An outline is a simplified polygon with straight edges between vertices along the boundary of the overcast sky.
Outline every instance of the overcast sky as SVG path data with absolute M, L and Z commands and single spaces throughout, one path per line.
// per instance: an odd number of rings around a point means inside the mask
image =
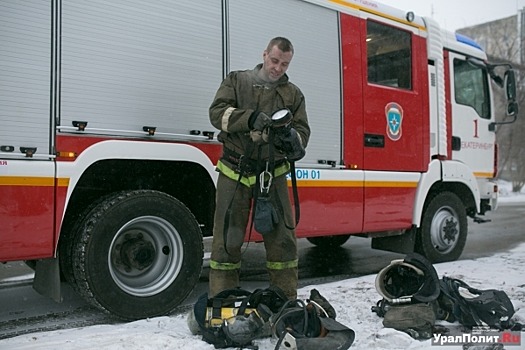
M 496 20 L 511 16 L 516 15 L 519 9 L 525 8 L 525 0 L 424 0 L 378 0 L 381 2 L 390 6 L 413 12 L 420 16 L 431 17 L 439 23 L 443 27 L 449 30 L 454 31 L 458 29 Z

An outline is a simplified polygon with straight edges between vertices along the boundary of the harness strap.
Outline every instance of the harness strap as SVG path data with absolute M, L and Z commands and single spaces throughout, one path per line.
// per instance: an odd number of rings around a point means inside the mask
M 295 212 L 295 225 L 293 229 L 298 225 L 300 218 L 300 205 L 297 187 L 296 171 L 295 166 L 295 162 L 290 162 L 291 170 L 292 191 L 293 193 Z
M 227 248 L 227 233 L 229 225 L 229 221 L 232 209 L 233 201 L 239 185 L 242 181 L 243 176 L 248 176 L 253 174 L 254 168 L 253 161 L 248 161 L 245 157 L 225 148 L 223 152 L 226 159 L 233 164 L 237 163 L 237 169 L 239 173 L 236 186 L 232 197 L 226 211 L 223 229 L 223 236 L 224 248 L 227 254 L 230 255 Z M 261 145 L 258 146 L 258 151 L 256 169 L 256 173 L 261 169 L 266 169 L 265 171 L 269 172 L 271 177 L 275 177 L 275 169 L 276 165 L 275 161 L 274 132 L 270 129 L 268 142 L 269 146 L 269 157 L 265 168 L 262 165 L 262 161 L 261 157 L 262 149 Z M 291 230 L 295 229 L 300 219 L 300 206 L 297 185 L 295 162 L 289 162 L 291 171 L 292 190 L 294 202 L 295 214 L 295 225 L 289 225 L 286 221 L 283 214 L 283 221 L 286 227 Z M 255 176 L 256 180 L 253 195 L 252 206 L 257 202 L 257 199 L 260 194 L 261 181 L 259 176 Z M 255 211 L 253 207 L 250 223 L 249 235 L 251 235 L 255 216 Z M 277 198 L 277 205 L 279 206 L 280 212 L 284 213 L 282 206 L 281 198 Z M 248 148 L 246 154 L 251 154 L 255 143 L 250 143 Z
M 211 317 L 214 319 L 221 319 L 221 315 L 222 301 L 219 299 L 213 299 L 212 304 L 212 313 Z
M 242 154 L 239 158 L 238 168 L 239 174 L 237 181 L 236 186 L 229 204 L 225 214 L 223 229 L 223 242 L 224 248 L 227 254 L 232 255 L 228 251 L 227 244 L 228 230 L 229 226 L 229 222 L 232 210 L 233 202 L 235 195 L 241 182 L 242 177 L 247 169 L 244 161 L 244 157 Z M 248 147 L 247 154 L 251 154 L 253 150 L 254 145 L 252 142 Z

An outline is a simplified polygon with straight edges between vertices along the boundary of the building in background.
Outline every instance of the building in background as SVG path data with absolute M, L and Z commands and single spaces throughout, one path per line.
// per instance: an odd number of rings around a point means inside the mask
M 489 56 L 497 59 L 510 61 L 514 63 L 522 64 L 525 60 L 525 52 L 522 48 L 525 46 L 523 42 L 525 35 L 525 8 L 516 15 L 489 22 L 484 23 L 474 26 L 464 28 L 457 30 L 457 32 L 476 40 L 485 50 Z

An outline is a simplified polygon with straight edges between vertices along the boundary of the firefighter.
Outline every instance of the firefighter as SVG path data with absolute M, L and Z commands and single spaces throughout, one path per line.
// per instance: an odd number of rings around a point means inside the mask
M 305 105 L 305 99 L 299 88 L 290 82 L 286 72 L 294 54 L 294 49 L 288 38 L 276 37 L 271 40 L 263 53 L 263 62 L 251 70 L 233 71 L 222 82 L 209 109 L 211 123 L 219 130 L 218 140 L 223 143 L 223 155 L 216 165 L 219 175 L 217 184 L 212 249 L 210 262 L 209 295 L 213 296 L 223 290 L 238 287 L 241 262 L 241 249 L 250 219 L 250 210 L 263 185 L 275 216 L 267 218 L 276 225 L 268 232 L 263 234 L 266 257 L 266 267 L 269 274 L 270 284 L 281 288 L 289 299 L 297 298 L 298 258 L 294 216 L 288 191 L 286 174 L 290 172 L 290 162 L 297 161 L 304 156 L 310 133 Z M 291 122 L 271 135 L 273 131 L 272 113 L 285 109 L 293 116 Z M 258 183 L 262 171 L 266 175 Z

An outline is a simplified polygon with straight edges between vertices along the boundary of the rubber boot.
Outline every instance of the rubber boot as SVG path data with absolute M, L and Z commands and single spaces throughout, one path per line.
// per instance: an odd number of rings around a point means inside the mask
M 224 270 L 210 269 L 209 276 L 209 298 L 213 297 L 223 290 L 237 288 L 239 285 L 239 269 L 231 270 Z
M 268 269 L 270 280 L 270 285 L 278 287 L 281 289 L 289 300 L 293 300 L 297 299 L 298 273 L 298 268 L 287 268 L 289 269 L 276 270 Z

